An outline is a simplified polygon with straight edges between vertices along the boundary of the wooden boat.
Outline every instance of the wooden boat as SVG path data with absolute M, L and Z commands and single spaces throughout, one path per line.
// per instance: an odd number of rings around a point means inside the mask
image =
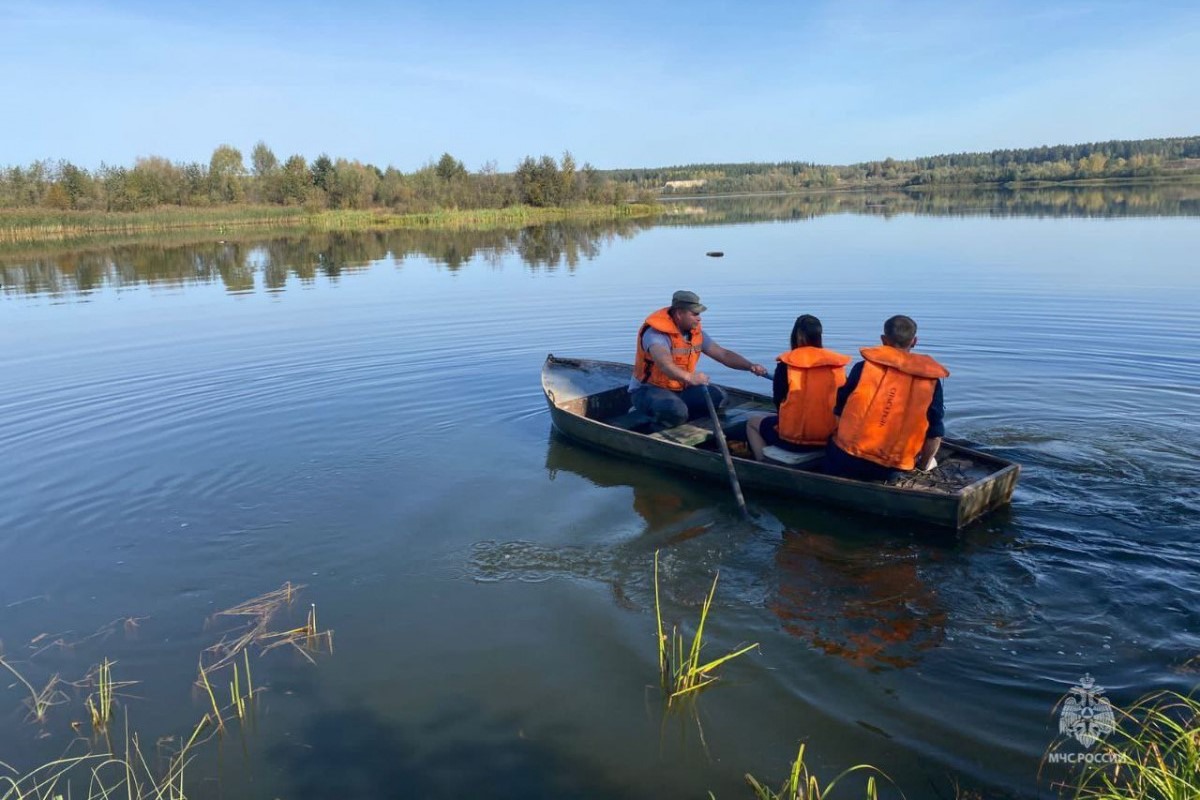
M 945 440 L 936 456 L 938 466 L 928 473 L 907 473 L 896 481 L 885 483 L 861 481 L 823 474 L 821 456 L 796 465 L 734 457 L 735 469 L 744 492 L 765 491 L 890 517 L 917 520 L 958 530 L 990 511 L 1009 503 L 1019 475 L 1019 465 L 972 449 L 952 440 Z M 627 389 L 632 365 L 587 359 L 559 358 L 549 354 L 542 368 L 542 383 L 554 426 L 566 436 L 602 450 L 725 482 L 729 479 L 709 419 L 695 420 L 675 428 L 650 433 L 650 419 L 632 410 Z M 733 427 L 752 414 L 776 412 L 771 397 L 724 386 L 729 400 L 721 415 L 722 427 Z

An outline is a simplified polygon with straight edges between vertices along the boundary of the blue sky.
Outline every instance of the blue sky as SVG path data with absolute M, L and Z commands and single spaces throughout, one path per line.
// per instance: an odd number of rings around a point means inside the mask
M 570 151 L 601 168 L 711 162 L 802 160 L 835 163 L 1059 143 L 1200 134 L 1200 4 L 1193 2 L 714 2 L 471 2 L 456 0 L 422 4 L 398 2 L 60 2 L 56 0 L 0 0 L 0 100 L 7 112 L 0 126 L 0 166 L 61 157 L 88 168 L 154 154 L 178 161 L 207 161 L 214 147 L 229 142 L 247 154 L 260 138 L 282 159 L 296 152 L 310 159 L 323 152 L 410 171 L 449 150 L 474 170 L 491 160 L 503 171 L 525 156 Z

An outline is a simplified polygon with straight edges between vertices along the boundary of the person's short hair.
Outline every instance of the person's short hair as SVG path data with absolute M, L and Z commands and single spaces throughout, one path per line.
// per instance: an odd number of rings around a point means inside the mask
M 886 320 L 883 333 L 890 343 L 899 348 L 906 348 L 912 345 L 917 333 L 917 323 L 911 318 L 904 315 L 895 315 Z
M 815 316 L 805 313 L 796 319 L 791 334 L 791 348 L 794 349 L 805 346 L 822 347 L 822 337 L 823 329 L 821 321 Z

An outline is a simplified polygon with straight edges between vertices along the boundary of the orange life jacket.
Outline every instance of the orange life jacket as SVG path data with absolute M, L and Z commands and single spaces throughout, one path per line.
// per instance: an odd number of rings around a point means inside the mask
M 638 381 L 678 392 L 685 388 L 685 384 L 668 376 L 660 370 L 643 346 L 642 338 L 648 327 L 666 334 L 670 337 L 672 363 L 689 372 L 694 371 L 700 356 L 703 340 L 703 336 L 699 322 L 692 330 L 690 342 L 685 338 L 669 315 L 669 308 L 664 307 L 650 315 L 638 330 L 634 376 Z
M 779 409 L 777 430 L 781 439 L 797 445 L 824 445 L 838 425 L 833 413 L 838 388 L 846 383 L 845 366 L 851 361 L 851 357 L 821 348 L 807 346 L 794 349 L 779 356 L 777 360 L 787 366 L 788 394 Z
M 930 356 L 908 352 L 890 346 L 877 346 L 860 350 L 864 362 L 860 379 L 844 406 L 834 439 L 836 445 L 847 453 L 883 466 L 903 470 L 914 469 L 916 456 L 923 446 L 928 428 L 927 412 L 933 398 L 937 379 L 948 377 L 950 372 Z

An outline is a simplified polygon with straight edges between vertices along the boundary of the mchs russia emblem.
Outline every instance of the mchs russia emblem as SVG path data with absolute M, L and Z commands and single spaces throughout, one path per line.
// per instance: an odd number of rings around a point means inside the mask
M 1103 696 L 1105 689 L 1095 685 L 1095 679 L 1086 673 L 1080 680 L 1080 685 L 1071 688 L 1069 696 L 1064 700 L 1059 721 L 1059 734 L 1072 737 L 1088 749 L 1100 739 L 1115 730 L 1116 724 L 1112 706 L 1108 698 Z

